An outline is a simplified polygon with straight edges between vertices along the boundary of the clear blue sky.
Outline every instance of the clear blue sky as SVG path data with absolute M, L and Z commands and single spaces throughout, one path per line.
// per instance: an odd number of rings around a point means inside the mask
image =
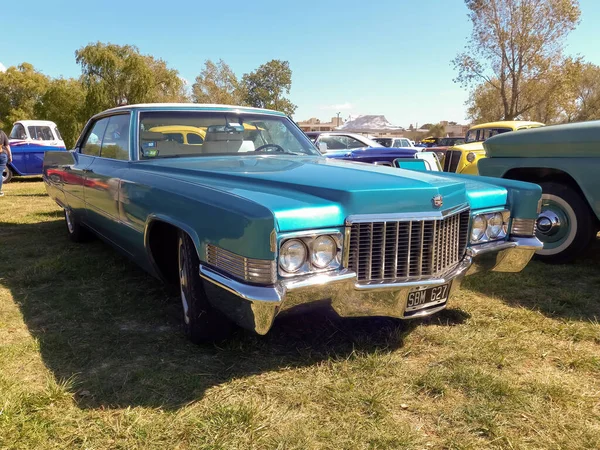
M 349 114 L 383 114 L 393 123 L 404 126 L 442 120 L 464 121 L 466 92 L 452 81 L 455 75 L 449 61 L 463 48 L 470 31 L 464 0 L 412 0 L 312 1 L 295 2 L 287 0 L 221 1 L 148 1 L 105 0 L 101 2 L 56 0 L 48 10 L 48 1 L 30 0 L 25 4 L 2 9 L 0 63 L 7 67 L 27 61 L 49 76 L 78 76 L 80 71 L 75 62 L 74 51 L 88 43 L 97 41 L 137 45 L 143 53 L 162 58 L 183 77 L 192 83 L 206 59 L 224 59 L 239 76 L 274 58 L 288 60 L 293 71 L 291 99 L 298 107 L 294 119 L 301 120 L 313 117 L 328 119 L 340 110 L 345 118 Z M 590 62 L 600 64 L 598 24 L 600 20 L 600 0 L 581 0 L 582 24 L 569 36 L 567 52 L 584 56 Z

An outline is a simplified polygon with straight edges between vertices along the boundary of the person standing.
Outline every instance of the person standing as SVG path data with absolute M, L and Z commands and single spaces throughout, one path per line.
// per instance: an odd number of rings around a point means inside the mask
M 8 138 L 4 131 L 0 129 L 0 175 L 4 173 L 4 169 L 5 170 L 8 163 L 12 162 L 12 155 L 10 147 Z M 3 180 L 1 176 L 0 177 L 0 197 L 4 195 L 2 188 L 2 184 Z

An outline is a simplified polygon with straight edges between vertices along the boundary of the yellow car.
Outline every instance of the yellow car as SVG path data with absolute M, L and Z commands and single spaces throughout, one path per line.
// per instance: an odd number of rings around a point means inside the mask
M 202 145 L 206 135 L 206 131 L 203 129 L 198 127 L 181 125 L 171 125 L 167 126 L 158 126 L 147 130 L 153 132 L 159 132 L 165 135 L 167 140 L 176 142 L 180 144 L 197 145 Z
M 527 121 L 497 121 L 473 126 L 466 134 L 465 143 L 449 148 L 446 152 L 442 162 L 444 172 L 453 172 L 474 175 L 478 175 L 477 162 L 480 159 L 485 157 L 485 151 L 483 147 L 483 142 L 489 138 L 498 134 L 530 128 L 544 127 L 543 123 Z

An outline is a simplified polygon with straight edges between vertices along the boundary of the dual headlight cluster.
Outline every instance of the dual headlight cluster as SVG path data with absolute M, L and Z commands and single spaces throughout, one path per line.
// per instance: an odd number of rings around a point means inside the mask
M 279 261 L 280 273 L 284 276 L 288 276 L 340 268 L 341 260 L 342 241 L 341 234 L 337 234 L 329 234 L 294 237 L 281 241 L 279 252 Z
M 510 217 L 509 211 L 502 211 L 473 215 L 471 226 L 471 234 L 470 238 L 472 244 L 476 244 L 503 239 L 506 237 L 508 229 L 508 224 Z

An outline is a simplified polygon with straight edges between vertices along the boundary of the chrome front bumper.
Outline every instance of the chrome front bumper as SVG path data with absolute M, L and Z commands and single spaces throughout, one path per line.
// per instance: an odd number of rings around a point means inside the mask
M 269 331 L 276 316 L 283 311 L 290 310 L 301 305 L 329 302 L 334 310 L 342 317 L 375 316 L 383 316 L 399 318 L 412 318 L 428 316 L 446 308 L 446 303 L 409 313 L 405 312 L 406 304 L 409 292 L 420 287 L 431 287 L 451 283 L 449 298 L 459 289 L 463 277 L 480 271 L 519 272 L 526 266 L 536 251 L 542 248 L 540 241 L 533 238 L 516 238 L 506 241 L 483 244 L 468 249 L 466 255 L 460 263 L 444 277 L 413 282 L 389 284 L 358 284 L 355 272 L 346 269 L 325 274 L 311 275 L 296 279 L 281 280 L 274 286 L 258 286 L 246 284 L 231 278 L 204 265 L 200 265 L 200 276 L 206 281 L 205 286 L 209 300 L 213 306 L 217 308 L 241 326 L 263 335 Z

